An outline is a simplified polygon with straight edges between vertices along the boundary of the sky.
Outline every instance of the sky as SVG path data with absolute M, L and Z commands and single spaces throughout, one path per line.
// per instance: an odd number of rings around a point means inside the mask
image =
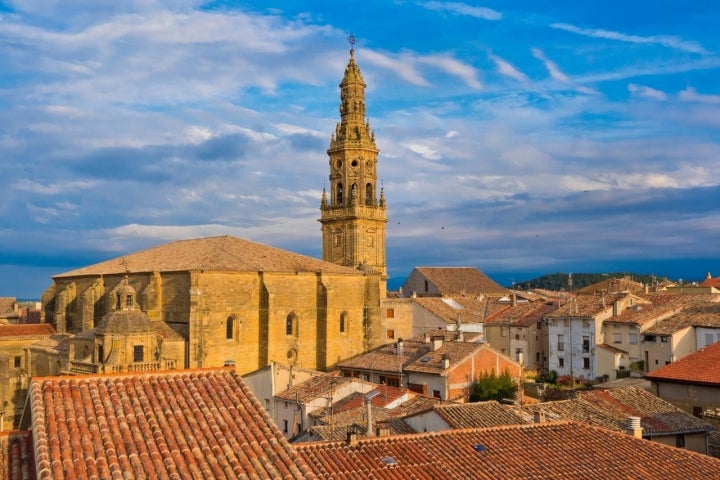
M 367 115 L 379 147 L 378 168 L 388 207 L 387 257 L 391 288 L 402 282 L 416 266 L 475 266 L 505 287 L 547 273 L 628 271 L 691 281 L 720 273 L 720 10 L 714 3 L 667 0 L 579 1 L 492 0 L 477 2 L 362 0 L 326 1 L 62 0 L 0 0 L 0 218 L 0 296 L 38 299 L 56 274 L 177 239 L 232 235 L 319 258 L 321 254 L 319 208 L 322 189 L 329 181 L 327 149 L 339 115 L 339 84 L 349 57 L 348 36 L 355 37 L 355 57 L 365 79 Z

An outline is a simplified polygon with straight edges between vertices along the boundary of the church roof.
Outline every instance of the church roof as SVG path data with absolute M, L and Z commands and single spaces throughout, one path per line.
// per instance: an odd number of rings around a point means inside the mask
M 270 272 L 316 272 L 321 271 L 327 273 L 362 274 L 357 270 L 349 267 L 345 267 L 306 256 L 232 236 L 215 237 L 181 240 L 160 245 L 95 264 L 53 276 L 54 279 L 70 277 L 147 272 L 160 272 L 202 270 L 249 272 L 265 271 Z

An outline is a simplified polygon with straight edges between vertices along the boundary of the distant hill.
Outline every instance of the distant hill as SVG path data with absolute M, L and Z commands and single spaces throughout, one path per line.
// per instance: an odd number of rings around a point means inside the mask
M 665 278 L 659 278 L 652 275 L 645 275 L 627 272 L 603 273 L 572 273 L 572 288 L 570 289 L 568 285 L 568 273 L 559 272 L 557 273 L 544 275 L 527 281 L 515 283 L 514 288 L 520 290 L 527 290 L 537 288 L 558 291 L 562 289 L 566 291 L 571 290 L 575 291 L 590 285 L 612 278 L 619 278 L 628 277 L 637 282 L 641 282 L 647 284 L 653 284 L 656 282 L 666 280 Z M 513 288 L 511 285 L 506 288 Z

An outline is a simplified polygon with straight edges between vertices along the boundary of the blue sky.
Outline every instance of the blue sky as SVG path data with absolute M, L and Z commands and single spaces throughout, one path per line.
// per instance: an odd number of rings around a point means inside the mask
M 694 281 L 720 269 L 720 10 L 712 2 L 662 1 L 490 1 L 479 3 L 427 1 L 274 1 L 254 2 L 171 0 L 113 2 L 81 0 L 0 1 L 0 161 L 4 180 L 0 195 L 0 295 L 34 299 L 51 284 L 51 275 L 168 241 L 228 234 L 320 257 L 319 201 L 328 175 L 326 149 L 338 118 L 339 84 L 348 58 L 347 36 L 354 33 L 357 60 L 367 84 L 367 113 L 380 149 L 379 170 L 388 203 L 388 260 L 390 277 L 403 280 L 415 265 L 474 265 L 505 285 L 544 273 L 633 271 Z

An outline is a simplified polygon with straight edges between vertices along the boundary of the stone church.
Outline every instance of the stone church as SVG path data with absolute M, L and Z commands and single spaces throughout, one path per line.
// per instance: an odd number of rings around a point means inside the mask
M 66 350 L 76 358 L 63 362 L 37 361 L 44 366 L 42 374 L 58 374 L 67 371 L 106 371 L 113 358 L 108 351 L 116 345 L 126 367 L 115 367 L 119 372 L 172 364 L 178 368 L 212 367 L 233 364 L 242 375 L 277 361 L 312 369 L 328 369 L 343 359 L 386 342 L 379 301 L 386 296 L 387 268 L 385 254 L 386 205 L 383 191 L 377 189 L 377 146 L 365 114 L 365 86 L 352 49 L 340 88 L 340 119 L 328 147 L 330 192 L 323 191 L 320 205 L 323 261 L 231 236 L 175 241 L 51 277 L 54 282 L 42 296 L 43 321 L 54 325 L 59 333 L 74 338 L 68 345 L 45 349 L 59 359 Z M 107 339 L 109 325 L 134 325 L 126 339 L 113 326 L 111 339 Z M 120 310 L 132 310 L 124 316 L 107 318 Z M 179 338 L 186 348 L 177 348 Z

